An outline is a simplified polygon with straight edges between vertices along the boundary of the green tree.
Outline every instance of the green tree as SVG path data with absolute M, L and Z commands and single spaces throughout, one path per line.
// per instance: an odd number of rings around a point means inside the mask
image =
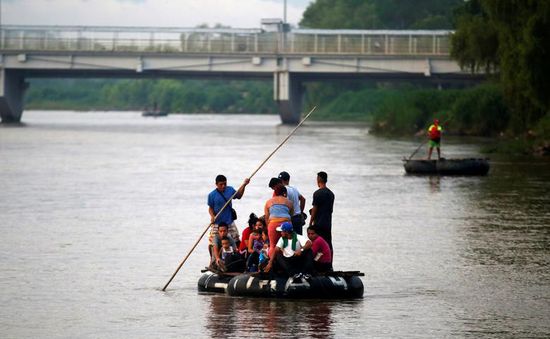
M 462 0 L 417 0 L 413 1 L 407 0 L 317 0 L 311 4 L 304 13 L 300 25 L 306 27 L 332 29 L 452 29 L 452 9 L 460 4 Z
M 503 131 L 507 128 L 509 120 L 509 111 L 504 102 L 502 90 L 498 85 L 492 84 L 484 84 L 462 92 L 460 96 L 452 103 L 451 110 L 453 118 L 452 125 L 456 133 L 473 135 L 494 136 Z
M 31 79 L 31 86 L 24 96 L 27 108 L 69 109 L 86 110 L 94 109 L 137 110 L 150 109 L 154 107 L 171 112 L 213 112 L 236 113 L 240 112 L 257 113 L 272 113 L 277 111 L 273 99 L 271 81 L 238 81 L 188 80 L 161 79 L 157 80 L 147 79 L 116 80 L 84 79 Z
M 303 19 L 300 23 L 304 27 L 331 29 L 448 29 L 452 27 L 453 9 L 462 3 L 462 0 L 318 0 L 310 4 L 303 15 Z M 386 97 L 391 96 L 398 99 L 399 95 L 393 95 L 393 85 L 388 88 L 379 88 L 375 82 L 357 81 L 336 81 L 332 83 L 306 83 L 306 102 L 310 105 L 319 105 L 320 107 L 314 118 L 329 118 L 337 113 L 341 117 L 345 115 L 360 120 L 369 120 L 372 114 L 382 105 L 389 108 L 385 111 L 394 114 L 400 114 L 397 106 L 386 102 Z M 402 119 L 403 123 L 410 120 Z
M 550 72 L 550 1 L 522 0 L 473 0 L 465 2 L 457 12 L 457 29 L 452 39 L 451 55 L 463 66 L 475 71 L 480 69 L 492 73 L 497 73 L 503 87 L 505 99 L 512 111 L 510 125 L 513 131 L 517 133 L 533 127 L 542 117 L 550 113 L 550 81 L 547 76 Z

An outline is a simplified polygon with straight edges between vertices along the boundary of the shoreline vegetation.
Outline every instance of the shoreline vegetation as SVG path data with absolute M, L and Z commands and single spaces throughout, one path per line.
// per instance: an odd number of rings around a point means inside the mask
M 455 31 L 451 37 L 451 56 L 463 69 L 486 74 L 488 79 L 483 83 L 469 87 L 442 83 L 443 89 L 423 87 L 417 84 L 390 82 L 356 81 L 305 82 L 304 112 L 315 105 L 319 107 L 312 120 L 325 121 L 365 122 L 371 124 L 371 133 L 391 137 L 422 136 L 435 117 L 439 119 L 446 135 L 491 137 L 495 145 L 484 148 L 487 153 L 550 155 L 550 80 L 547 76 L 550 72 L 550 1 L 516 1 L 506 2 L 487 0 L 434 0 L 412 1 L 368 0 L 359 1 L 339 0 L 315 0 L 309 4 L 300 23 L 300 27 L 320 29 L 447 29 Z M 31 85 L 25 96 L 25 109 L 144 110 L 154 107 L 167 112 L 246 113 L 275 114 L 278 110 L 274 101 L 271 81 L 144 79 L 134 80 L 30 79 Z
M 304 109 L 315 104 L 320 107 L 310 120 L 318 122 L 335 122 L 346 124 L 362 123 L 370 125 L 370 133 L 381 136 L 398 138 L 423 136 L 432 119 L 436 117 L 442 122 L 445 135 L 491 137 L 494 143 L 483 148 L 483 152 L 492 153 L 549 155 L 550 118 L 543 119 L 523 136 L 516 136 L 508 130 L 510 113 L 504 102 L 502 88 L 496 83 L 486 83 L 471 87 L 439 90 L 407 84 L 361 83 L 349 82 L 332 84 L 310 83 L 306 84 Z M 191 80 L 79 80 L 68 79 L 46 80 L 32 80 L 25 99 L 25 109 L 45 110 L 104 111 L 142 111 L 157 104 L 160 109 L 179 114 L 277 114 L 277 108 L 272 98 L 271 83 L 259 81 L 254 82 L 238 81 L 222 82 Z

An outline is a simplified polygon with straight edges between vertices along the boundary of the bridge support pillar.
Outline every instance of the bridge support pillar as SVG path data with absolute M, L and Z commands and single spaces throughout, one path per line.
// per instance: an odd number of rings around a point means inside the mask
M 0 67 L 0 115 L 2 123 L 16 123 L 20 122 L 23 109 L 23 94 L 26 87 L 26 84 L 22 75 L 16 71 L 6 70 Z
M 297 75 L 286 72 L 278 72 L 274 73 L 274 99 L 277 103 L 281 120 L 283 124 L 295 124 L 299 123 L 301 117 L 302 101 L 302 94 L 303 94 L 301 82 Z

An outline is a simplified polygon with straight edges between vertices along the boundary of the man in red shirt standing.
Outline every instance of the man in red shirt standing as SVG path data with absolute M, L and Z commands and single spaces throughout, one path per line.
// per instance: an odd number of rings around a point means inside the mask
M 440 146 L 442 129 L 440 125 L 439 124 L 439 120 L 435 119 L 433 124 L 428 128 L 429 148 L 428 157 L 428 161 L 431 157 L 432 153 L 434 147 L 436 147 L 438 156 L 438 161 L 440 158 Z

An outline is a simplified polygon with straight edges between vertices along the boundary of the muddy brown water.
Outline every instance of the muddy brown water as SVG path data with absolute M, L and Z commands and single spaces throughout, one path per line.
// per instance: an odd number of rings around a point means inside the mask
M 242 200 L 234 202 L 241 231 L 249 212 L 260 213 L 271 193 L 266 183 L 283 169 L 291 173 L 291 182 L 305 197 L 309 209 L 317 171 L 325 170 L 336 198 L 333 226 L 336 269 L 364 271 L 365 298 L 351 301 L 297 301 L 233 298 L 218 294 L 198 294 L 196 283 L 207 260 L 206 239 L 202 241 L 166 291 L 160 291 L 208 223 L 206 198 L 218 173 L 226 174 L 230 185 L 238 186 L 292 129 L 279 124 L 278 116 L 240 115 L 171 115 L 165 118 L 143 118 L 140 113 L 105 112 L 24 112 L 22 127 L 0 127 L 0 333 L 6 338 L 239 337 L 274 337 L 288 334 L 318 338 L 381 337 L 550 337 L 550 161 L 542 159 L 493 158 L 488 177 L 406 176 L 400 159 L 415 150 L 419 140 L 390 140 L 369 135 L 367 126 L 348 124 L 308 123 L 255 175 Z M 443 141 L 445 157 L 479 157 L 480 142 L 451 139 Z

